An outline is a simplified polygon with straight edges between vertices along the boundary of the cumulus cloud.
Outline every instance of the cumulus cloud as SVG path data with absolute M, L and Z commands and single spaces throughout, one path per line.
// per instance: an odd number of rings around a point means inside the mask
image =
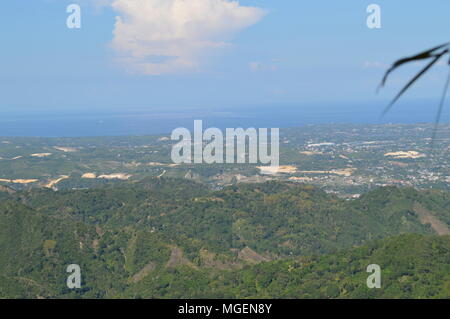
M 227 46 L 229 41 L 237 32 L 258 22 L 265 14 L 261 8 L 241 6 L 238 1 L 222 0 L 114 0 L 112 4 L 113 9 L 119 14 L 116 18 L 112 47 L 119 52 L 119 59 L 131 72 L 154 75 L 194 71 L 200 67 L 202 59 L 212 51 Z

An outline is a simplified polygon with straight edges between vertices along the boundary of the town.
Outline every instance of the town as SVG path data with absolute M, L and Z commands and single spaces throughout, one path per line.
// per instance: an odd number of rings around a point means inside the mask
M 183 178 L 207 184 L 216 189 L 238 183 L 257 183 L 274 180 L 316 185 L 328 192 L 347 198 L 355 198 L 372 189 L 389 185 L 414 187 L 420 189 L 449 189 L 450 179 L 449 173 L 450 125 L 441 124 L 433 149 L 430 148 L 433 124 L 400 125 L 394 124 L 381 125 L 331 124 L 327 125 L 311 125 L 295 128 L 280 129 L 279 166 L 270 165 L 235 160 L 232 165 L 227 163 L 173 163 L 172 152 L 177 142 L 164 135 L 154 136 L 92 138 L 0 138 L 0 185 L 15 189 L 44 187 L 56 190 L 93 187 L 107 183 L 117 183 L 127 180 L 139 180 L 146 177 Z M 243 157 L 250 158 L 248 151 Z M 206 145 L 205 141 L 196 145 Z

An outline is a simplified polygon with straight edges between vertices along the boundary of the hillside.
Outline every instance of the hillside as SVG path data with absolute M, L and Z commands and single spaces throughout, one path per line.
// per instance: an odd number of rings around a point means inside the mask
M 448 297 L 448 283 L 442 279 L 450 274 L 448 270 L 450 245 L 448 236 L 435 236 L 450 224 L 449 194 L 441 191 L 417 191 L 411 188 L 379 188 L 353 200 L 344 200 L 307 185 L 277 182 L 257 184 L 240 184 L 215 191 L 197 183 L 181 179 L 151 178 L 136 182 L 123 182 L 96 188 L 55 192 L 41 189 L 13 192 L 1 191 L 0 214 L 0 269 L 0 297 L 72 297 L 95 298 L 130 297 L 290 297 Z M 385 271 L 391 287 L 367 295 L 365 266 L 377 262 Z M 65 288 L 66 266 L 73 263 L 81 265 L 83 288 L 75 291 Z M 413 287 L 404 291 L 398 280 Z M 260 274 L 267 272 L 265 279 L 260 279 Z M 426 272 L 427 276 L 419 275 L 418 270 Z M 286 271 L 292 275 L 288 281 Z
M 441 237 L 407 234 L 387 239 L 371 242 L 362 247 L 345 250 L 331 255 L 290 259 L 264 263 L 253 266 L 247 266 L 239 271 L 206 272 L 183 268 L 171 271 L 158 272 L 127 290 L 125 297 L 160 298 L 273 298 L 420 298 L 450 298 L 450 236 Z M 366 280 L 369 274 L 365 271 L 367 266 L 375 263 L 381 266 L 382 274 L 382 285 L 380 289 L 367 289 Z

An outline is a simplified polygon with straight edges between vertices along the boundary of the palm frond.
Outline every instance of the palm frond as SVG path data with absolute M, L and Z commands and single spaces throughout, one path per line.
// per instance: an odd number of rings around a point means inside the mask
M 403 58 L 395 62 L 394 63 L 386 72 L 379 87 L 384 87 L 389 76 L 393 71 L 402 65 L 409 62 L 421 60 L 430 58 L 434 56 L 433 54 L 437 51 L 450 45 L 450 42 L 448 42 L 433 48 L 420 53 L 410 57 Z
M 410 62 L 431 59 L 431 61 L 410 80 L 400 91 L 383 111 L 382 113 L 382 117 L 388 113 L 393 106 L 408 89 L 420 78 L 428 71 L 444 56 L 450 53 L 450 42 L 443 44 L 409 57 L 403 58 L 395 62 L 385 73 L 378 89 L 384 87 L 390 74 L 400 66 Z M 450 86 L 450 73 L 445 85 L 444 90 L 439 106 L 435 121 L 431 143 L 431 147 L 432 149 L 437 133 L 438 125 L 439 125 L 449 86 Z M 450 59 L 448 63 L 450 67 Z
M 446 53 L 444 50 L 444 52 L 434 57 L 434 59 L 428 64 L 417 74 L 406 84 L 391 102 L 384 110 L 382 114 L 383 117 L 392 107 L 398 100 L 415 82 L 424 74 L 436 63 L 440 60 L 439 59 Z
M 450 70 L 449 73 L 444 89 L 441 99 L 438 109 L 438 112 L 435 120 L 435 124 L 433 129 L 433 133 L 431 143 L 431 149 L 433 149 L 434 143 L 437 133 L 438 128 L 442 114 L 443 108 L 446 98 L 449 86 L 450 86 Z M 450 65 L 450 60 L 449 63 Z

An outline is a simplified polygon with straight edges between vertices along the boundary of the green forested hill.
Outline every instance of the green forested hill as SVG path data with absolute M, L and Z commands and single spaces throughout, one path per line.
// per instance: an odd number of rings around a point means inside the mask
M 323 256 L 294 258 L 248 266 L 238 271 L 211 271 L 207 272 L 185 268 L 155 272 L 154 276 L 149 276 L 139 283 L 129 288 L 125 293 L 125 297 L 166 298 L 201 297 L 222 298 L 450 298 L 450 236 L 427 236 L 412 234 L 406 234 L 387 239 L 370 242 L 362 247 L 354 248 Z M 368 289 L 366 283 L 367 276 L 366 267 L 371 264 L 378 264 L 381 268 L 381 289 Z
M 368 193 L 356 200 L 342 200 L 311 186 L 276 182 L 236 185 L 216 192 L 194 182 L 176 179 L 154 178 L 136 182 L 125 182 L 99 188 L 67 191 L 34 190 L 12 193 L 0 192 L 0 297 L 72 297 L 95 298 L 132 297 L 177 297 L 181 298 L 206 297 L 322 297 L 449 297 L 449 236 L 435 236 L 448 229 L 450 218 L 449 193 L 434 191 L 421 192 L 407 188 L 381 188 Z M 383 268 L 383 289 L 369 290 L 365 284 L 365 267 L 373 262 Z M 82 289 L 70 290 L 65 285 L 67 264 L 79 264 L 82 270 Z

